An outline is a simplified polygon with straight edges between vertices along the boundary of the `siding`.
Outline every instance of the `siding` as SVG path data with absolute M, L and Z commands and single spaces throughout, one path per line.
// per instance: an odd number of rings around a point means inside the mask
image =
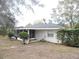
M 46 38 L 45 31 L 43 30 L 37 30 L 36 29 L 35 34 L 36 39 L 40 39 L 38 40 L 45 39 Z
M 35 34 L 36 39 L 40 39 L 39 40 L 43 39 L 50 42 L 57 43 L 58 43 L 57 35 L 57 31 L 59 30 L 37 30 L 36 29 Z M 48 37 L 48 33 L 53 33 L 53 37 Z

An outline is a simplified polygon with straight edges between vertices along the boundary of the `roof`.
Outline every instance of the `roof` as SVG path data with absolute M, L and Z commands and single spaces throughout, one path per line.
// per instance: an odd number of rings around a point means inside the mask
M 18 27 L 15 29 L 22 30 L 26 30 L 24 29 L 28 30 L 26 29 L 38 30 L 46 30 L 59 29 L 63 29 L 65 27 L 55 24 L 44 24 L 43 23 L 39 24 L 29 25 L 26 25 L 26 27 Z
M 36 24 L 28 26 L 27 24 L 26 28 L 29 29 L 60 29 L 64 27 L 56 24 L 45 24 L 41 23 L 43 24 Z

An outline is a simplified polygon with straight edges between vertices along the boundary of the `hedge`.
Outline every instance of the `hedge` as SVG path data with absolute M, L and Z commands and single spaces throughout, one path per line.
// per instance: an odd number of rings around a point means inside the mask
M 62 44 L 66 45 L 71 46 L 79 47 L 79 29 L 72 29 L 70 30 L 62 30 L 58 31 L 57 36 L 60 41 L 61 39 Z

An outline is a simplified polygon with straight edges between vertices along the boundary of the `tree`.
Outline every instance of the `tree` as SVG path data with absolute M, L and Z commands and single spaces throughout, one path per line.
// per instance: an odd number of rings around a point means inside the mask
M 16 16 L 21 15 L 23 15 L 23 10 L 20 8 L 23 7 L 26 9 L 24 10 L 28 9 L 32 10 L 33 14 L 34 12 L 32 5 L 35 5 L 33 6 L 38 5 L 39 7 L 39 1 L 38 0 L 28 0 L 29 1 L 30 1 L 31 4 L 29 4 L 28 5 L 27 0 L 5 0 L 0 0 L 0 24 L 1 26 L 6 28 L 8 32 L 9 31 L 11 30 L 15 27 L 16 21 Z
M 61 23 L 60 22 L 64 24 L 66 23 L 66 24 L 69 24 L 69 26 L 70 28 L 74 28 L 78 21 L 79 22 L 79 17 L 78 16 L 79 16 L 79 1 L 78 0 L 61 0 L 61 1 L 60 0 L 58 5 L 57 8 L 53 9 L 53 14 L 52 14 L 52 17 L 54 17 L 57 20 L 57 22 Z M 55 15 L 54 14 L 55 14 Z M 54 16 L 53 16 L 54 15 Z
M 23 11 L 21 7 L 25 7 L 23 8 L 27 11 L 26 9 L 30 9 L 34 14 L 34 11 L 33 6 L 36 6 L 37 5 L 41 7 L 43 6 L 43 4 L 39 4 L 40 1 L 38 0 L 0 0 L 0 14 L 3 14 L 9 17 L 9 18 L 13 18 L 10 20 L 13 21 L 15 20 L 11 20 L 14 18 L 16 19 L 16 16 L 21 15 L 23 15 Z M 28 4 L 28 2 L 29 2 L 29 3 Z M 2 21 L 2 20 L 1 19 L 1 21 Z
M 23 44 L 25 44 L 25 40 L 29 38 L 26 37 L 28 37 L 28 33 L 26 32 L 20 32 L 19 35 L 23 40 Z
M 1 25 L 0 30 L 5 30 L 5 31 L 2 32 L 3 33 L 5 32 L 6 35 L 8 32 L 12 31 L 14 29 L 14 26 L 15 26 L 15 18 L 13 18 L 6 15 L 6 14 L 0 14 L 0 25 Z M 6 30 L 5 29 L 6 29 Z
M 75 26 L 76 29 L 79 29 L 79 24 L 78 22 Z
M 46 19 L 43 19 L 44 24 L 46 24 Z
M 14 15 L 10 12 L 10 9 L 8 4 L 9 0 L 7 1 L 6 0 L 0 0 L 0 25 L 1 25 L 0 30 L 5 30 L 5 31 L 1 32 L 3 33 L 6 32 L 5 34 L 7 34 L 8 31 L 12 30 L 14 27 L 15 26 L 15 18 Z M 6 29 L 6 30 L 5 29 Z

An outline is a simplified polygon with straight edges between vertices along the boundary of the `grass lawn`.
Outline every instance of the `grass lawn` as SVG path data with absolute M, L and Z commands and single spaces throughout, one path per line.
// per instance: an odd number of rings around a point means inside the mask
M 4 37 L 0 36 L 0 59 L 79 59 L 79 48 L 69 47 L 61 45 L 54 44 L 45 42 L 41 42 L 31 43 L 27 45 L 22 45 L 22 42 L 18 41 L 14 40 L 16 41 L 12 41 L 10 40 L 6 37 Z

